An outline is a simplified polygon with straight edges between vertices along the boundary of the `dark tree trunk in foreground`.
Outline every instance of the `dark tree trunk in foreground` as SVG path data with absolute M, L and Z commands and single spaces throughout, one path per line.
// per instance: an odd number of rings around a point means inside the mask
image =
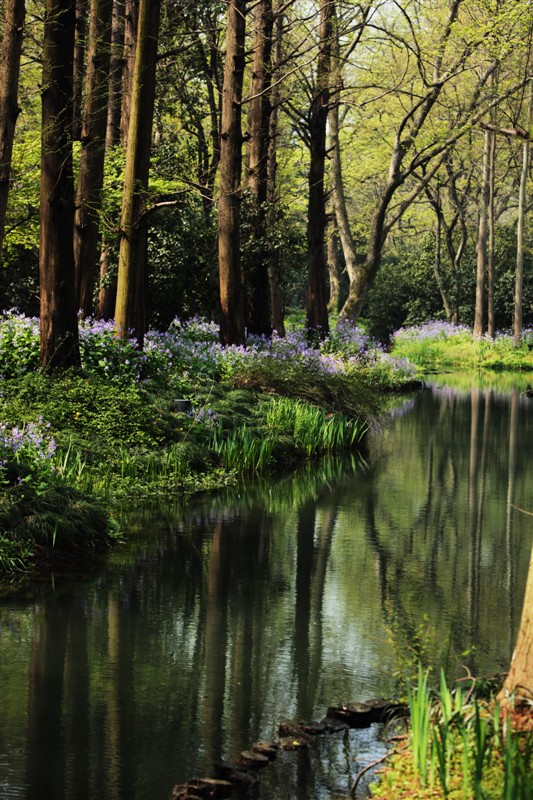
M 327 305 L 327 269 L 325 235 L 327 221 L 324 182 L 326 150 L 326 130 L 329 106 L 329 88 L 333 18 L 333 2 L 323 2 L 320 9 L 319 50 L 317 62 L 317 74 L 309 116 L 310 163 L 308 177 L 309 191 L 307 228 L 308 268 L 306 327 L 308 334 L 324 337 L 328 334 L 329 329 Z
M 141 347 L 145 330 L 145 294 L 147 230 L 144 203 L 148 185 L 153 114 L 154 110 L 156 65 L 160 10 L 160 0 L 140 0 L 135 65 L 132 90 L 126 159 L 123 201 L 120 226 L 121 233 L 115 318 L 117 335 L 122 338 L 127 338 L 132 330 Z
M 268 193 L 268 164 L 269 124 L 271 111 L 269 90 L 271 85 L 272 69 L 272 43 L 273 23 L 272 4 L 271 0 L 259 0 L 254 11 L 254 36 L 251 93 L 248 118 L 247 186 L 251 193 L 252 205 L 252 237 L 255 243 L 246 276 L 247 302 L 247 328 L 250 333 L 268 336 L 272 333 L 266 237 L 267 229 L 266 205 Z
M 6 212 L 9 190 L 13 146 L 15 127 L 19 112 L 18 101 L 18 84 L 20 68 L 20 61 L 25 15 L 25 0 L 6 0 L 4 11 L 4 27 L 0 55 L 0 258 L 2 249 L 5 227 Z
M 65 368 L 80 365 L 77 319 L 74 285 L 74 260 L 73 243 L 74 195 L 72 165 L 72 107 L 75 16 L 75 0 L 46 0 L 43 49 L 41 168 L 40 193 L 40 249 L 39 254 L 40 296 L 41 363 L 48 369 Z
M 246 2 L 242 0 L 229 0 L 226 39 L 226 50 L 222 102 L 219 215 L 218 240 L 220 296 L 221 309 L 220 336 L 222 344 L 243 344 L 245 336 L 240 248 L 240 219 L 242 151 L 241 109 L 244 63 Z
M 76 292 L 79 306 L 85 316 L 92 314 L 94 285 L 97 262 L 99 237 L 99 215 L 104 174 L 105 141 L 107 124 L 112 0 L 92 0 L 87 55 L 87 70 L 81 144 L 81 150 L 76 201 L 74 245 L 76 276 Z

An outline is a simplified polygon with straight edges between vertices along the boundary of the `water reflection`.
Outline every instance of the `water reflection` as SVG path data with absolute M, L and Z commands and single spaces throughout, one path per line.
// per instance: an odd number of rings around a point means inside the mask
M 448 384 L 399 402 L 389 420 L 370 435 L 363 459 L 327 460 L 272 482 L 250 483 L 190 506 L 127 512 L 132 536 L 94 575 L 34 587 L 0 605 L 0 796 L 80 800 L 96 796 L 114 799 L 167 797 L 173 784 L 211 771 L 216 760 L 234 757 L 254 740 L 272 738 L 281 718 L 318 719 L 329 704 L 394 693 L 397 654 L 407 653 L 421 630 L 426 630 L 431 660 L 446 664 L 451 675 L 462 673 L 461 662 L 480 675 L 507 667 L 520 615 L 531 541 L 530 519 L 516 509 L 528 508 L 532 474 L 525 442 L 530 441 L 533 403 L 517 389 L 503 392 L 495 386 L 451 389 Z M 263 797 L 339 797 L 376 741 L 365 736 L 329 739 L 297 759 L 282 759 L 262 782 Z

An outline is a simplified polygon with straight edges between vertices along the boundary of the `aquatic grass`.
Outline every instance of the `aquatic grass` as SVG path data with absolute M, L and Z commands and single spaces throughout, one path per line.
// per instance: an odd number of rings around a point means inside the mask
M 367 430 L 367 424 L 357 419 L 349 419 L 343 414 L 328 414 L 322 409 L 292 398 L 286 397 L 273 399 L 266 410 L 266 425 L 276 434 L 286 434 L 293 438 L 298 449 L 309 457 L 324 452 L 332 452 L 352 447 L 359 443 Z
M 415 774 L 419 777 L 423 787 L 427 786 L 428 768 L 428 757 L 430 753 L 431 735 L 431 698 L 428 686 L 428 671 L 423 671 L 420 664 L 416 687 L 408 687 L 408 704 L 410 716 L 410 733 L 413 758 L 413 766 Z
M 262 472 L 273 462 L 274 440 L 269 436 L 260 438 L 244 426 L 227 433 L 220 428 L 214 433 L 210 444 L 214 452 L 218 455 L 226 469 L 235 470 L 240 474 L 252 472 Z
M 442 670 L 439 691 L 433 696 L 428 687 L 428 675 L 420 666 L 416 683 L 409 691 L 410 731 L 407 747 L 393 754 L 380 782 L 372 787 L 372 795 L 378 798 L 400 800 L 407 798 L 422 800 L 441 797 L 456 800 L 533 800 L 533 731 L 514 727 L 513 723 L 520 719 L 491 700 L 484 701 L 472 694 L 475 682 L 467 693 L 459 688 L 448 689 Z

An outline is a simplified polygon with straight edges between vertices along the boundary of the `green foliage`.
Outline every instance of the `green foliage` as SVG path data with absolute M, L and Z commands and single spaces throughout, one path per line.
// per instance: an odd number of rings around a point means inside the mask
M 533 369 L 533 354 L 530 348 L 531 330 L 525 330 L 520 344 L 515 348 L 512 335 L 500 333 L 492 340 L 487 337 L 473 338 L 471 330 L 464 326 L 455 326 L 442 322 L 429 322 L 425 324 L 401 330 L 394 335 L 392 353 L 397 358 L 404 358 L 415 364 L 423 371 L 435 371 L 457 367 L 462 369 L 469 368 L 504 369 L 513 370 Z
M 428 686 L 428 675 L 420 666 L 416 682 L 409 692 L 410 729 L 407 747 L 393 756 L 381 777 L 381 782 L 372 786 L 372 796 L 386 800 L 445 798 L 460 800 L 523 800 L 533 797 L 533 730 L 521 730 L 515 722 L 512 710 L 503 711 L 493 700 L 482 701 L 474 693 L 475 683 L 467 693 L 460 688 L 450 689 L 441 670 L 439 691 L 433 695 Z

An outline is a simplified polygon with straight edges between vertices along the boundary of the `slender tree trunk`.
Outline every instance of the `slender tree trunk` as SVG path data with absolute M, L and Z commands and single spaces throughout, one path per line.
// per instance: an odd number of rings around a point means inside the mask
M 327 309 L 327 268 L 325 242 L 325 233 L 327 220 L 324 184 L 326 149 L 326 131 L 329 106 L 329 84 L 330 78 L 334 4 L 333 0 L 322 3 L 320 8 L 319 51 L 317 62 L 317 74 L 309 116 L 310 166 L 308 176 L 309 192 L 307 226 L 308 271 L 307 294 L 306 327 L 309 336 L 326 337 L 329 331 L 329 325 Z
M 489 163 L 489 184 L 488 215 L 487 219 L 488 227 L 488 252 L 487 275 L 487 333 L 490 338 L 494 338 L 496 332 L 495 313 L 495 228 L 496 220 L 495 197 L 496 136 L 493 132 L 490 138 Z
M 477 263 L 476 278 L 475 311 L 473 333 L 475 338 L 481 337 L 484 331 L 485 317 L 485 283 L 487 268 L 488 219 L 488 210 L 490 190 L 490 154 L 491 132 L 487 130 L 484 137 L 483 168 L 482 183 L 479 216 L 479 221 L 477 245 Z
M 120 228 L 121 232 L 115 319 L 117 336 L 127 338 L 132 330 L 140 346 L 142 346 L 145 328 L 146 241 L 147 237 L 146 218 L 144 214 L 144 195 L 147 191 L 150 162 L 150 151 L 155 95 L 156 62 L 160 12 L 160 0 L 140 0 L 139 7 L 137 43 L 126 156 L 125 176 Z
M 275 16 L 273 32 L 274 43 L 273 50 L 273 76 L 275 85 L 271 99 L 271 110 L 269 123 L 268 176 L 268 200 L 267 227 L 271 231 L 275 228 L 279 202 L 277 182 L 277 153 L 279 110 L 281 99 L 280 84 L 276 83 L 280 78 L 280 67 L 282 56 L 283 13 L 279 11 Z M 271 243 L 267 256 L 268 260 L 268 274 L 269 278 L 272 321 L 273 328 L 280 337 L 285 337 L 285 330 L 281 289 L 281 261 L 279 248 Z
M 525 223 L 527 200 L 527 185 L 530 157 L 530 136 L 523 141 L 523 152 L 521 176 L 520 180 L 517 235 L 517 247 L 514 302 L 513 329 L 513 340 L 515 347 L 519 345 L 522 337 L 523 297 L 523 277 L 524 255 Z M 530 94 L 528 116 L 528 125 L 527 129 L 530 135 L 533 119 L 533 81 L 530 81 Z
M 124 27 L 124 40 L 122 86 L 121 131 L 121 141 L 124 147 L 126 147 L 128 135 L 133 92 L 134 72 L 135 66 L 136 50 L 138 35 L 138 21 L 140 0 L 124 0 L 125 4 Z M 157 4 L 160 5 L 160 0 L 157 0 Z
M 228 14 L 226 38 L 226 49 L 222 104 L 220 177 L 219 220 L 218 234 L 220 294 L 221 310 L 220 336 L 222 344 L 243 344 L 245 337 L 244 315 L 243 311 L 240 245 L 240 219 L 242 151 L 241 108 L 245 53 L 245 25 L 246 3 L 242 0 L 230 0 L 228 4 Z
M 107 124 L 110 57 L 112 0 L 92 0 L 87 55 L 87 68 L 80 162 L 76 201 L 74 240 L 74 249 L 76 272 L 76 292 L 79 305 L 85 316 L 92 314 L 94 285 L 97 262 L 99 231 L 99 215 L 104 174 L 105 141 Z
M 337 225 L 333 213 L 328 215 L 329 221 L 327 231 L 327 260 L 329 280 L 329 296 L 328 309 L 330 313 L 337 313 L 340 307 L 341 273 L 338 232 Z
M 248 117 L 248 130 L 249 134 L 247 154 L 246 185 L 252 195 L 252 237 L 254 241 L 253 252 L 245 278 L 246 292 L 246 325 L 250 333 L 271 337 L 272 330 L 270 308 L 270 293 L 267 261 L 265 257 L 267 225 L 266 205 L 268 194 L 268 161 L 269 127 L 271 107 L 269 94 L 272 76 L 272 43 L 273 25 L 272 0 L 259 0 L 254 9 L 254 36 L 251 93 Z
M 74 194 L 72 164 L 72 109 L 75 0 L 46 0 L 43 48 L 41 166 L 40 193 L 40 248 L 39 252 L 41 364 L 48 369 L 65 368 L 80 365 L 77 319 L 74 285 L 73 223 L 74 217 Z
M 359 318 L 369 290 L 372 285 L 380 265 L 382 251 L 386 236 L 385 229 L 385 220 L 387 209 L 396 188 L 394 184 L 389 182 L 387 186 L 379 206 L 373 216 L 366 258 L 364 263 L 359 265 L 357 270 L 350 283 L 348 296 L 340 313 L 340 317 L 354 322 Z
M 125 38 L 125 0 L 113 0 L 110 65 L 109 70 L 108 105 L 105 150 L 110 150 L 121 142 L 122 96 L 122 83 L 124 62 Z M 116 300 L 116 279 L 110 280 L 110 246 L 104 239 L 99 260 L 99 283 L 97 316 L 101 319 L 111 319 L 114 315 Z
M 25 18 L 25 0 L 6 0 L 4 10 L 4 21 L 3 34 L 0 52 L 0 259 L 3 244 L 8 196 L 9 192 L 12 156 L 15 127 L 20 110 L 18 106 L 18 88 L 21 52 Z
M 106 148 L 110 149 L 119 143 L 120 139 L 123 59 L 124 47 L 124 24 L 125 20 L 124 9 L 124 0 L 113 0 L 111 36 L 111 46 L 109 72 L 108 103 L 108 109 L 106 133 Z
M 82 105 L 83 87 L 85 71 L 85 63 L 87 40 L 87 21 L 89 17 L 89 0 L 76 0 L 75 42 L 74 49 L 73 105 L 73 139 L 78 142 L 81 138 L 82 120 Z
M 453 314 L 450 302 L 447 294 L 443 286 L 441 266 L 442 260 L 442 218 L 440 213 L 436 213 L 435 248 L 434 271 L 435 278 L 441 297 L 447 321 L 451 323 Z

